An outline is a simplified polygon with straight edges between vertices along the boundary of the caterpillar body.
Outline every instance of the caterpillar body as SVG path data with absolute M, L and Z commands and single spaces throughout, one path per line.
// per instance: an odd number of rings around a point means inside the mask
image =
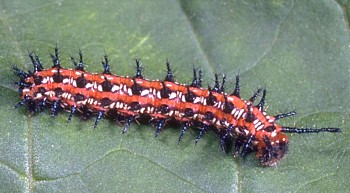
M 70 121 L 74 113 L 80 113 L 86 117 L 93 115 L 97 116 L 94 124 L 95 128 L 102 117 L 117 118 L 125 124 L 122 130 L 124 134 L 133 122 L 145 116 L 150 117 L 150 121 L 155 127 L 155 136 L 156 138 L 169 120 L 176 120 L 182 124 L 179 140 L 180 142 L 188 128 L 194 127 L 199 129 L 199 133 L 195 140 L 195 144 L 199 141 L 206 130 L 213 129 L 220 135 L 220 148 L 226 153 L 227 144 L 234 144 L 235 155 L 244 156 L 251 152 L 255 152 L 260 164 L 264 166 L 273 166 L 284 157 L 288 148 L 288 138 L 284 133 L 307 133 L 330 132 L 341 132 L 340 128 L 298 128 L 283 126 L 276 123 L 280 119 L 295 115 L 294 111 L 273 116 L 267 115 L 264 109 L 266 94 L 266 89 L 258 89 L 249 100 L 241 99 L 240 92 L 239 78 L 237 74 L 234 92 L 230 94 L 225 92 L 225 75 L 221 84 L 215 74 L 215 85 L 206 89 L 202 88 L 202 72 L 193 68 L 193 82 L 188 85 L 175 82 L 169 62 L 166 63 L 167 71 L 164 80 L 148 80 L 143 77 L 140 60 L 136 59 L 136 75 L 132 77 L 113 75 L 110 71 L 110 64 L 106 55 L 102 63 L 104 70 L 101 74 L 84 71 L 83 55 L 80 50 L 78 60 L 71 58 L 76 69 L 66 69 L 61 66 L 57 46 L 51 57 L 54 65 L 50 68 L 45 70 L 37 55 L 29 52 L 29 57 L 34 67 L 33 71 L 26 72 L 13 65 L 14 74 L 21 79 L 15 83 L 19 88 L 21 100 L 15 108 L 25 105 L 32 112 L 40 111 L 46 108 L 51 109 L 51 116 L 55 116 L 61 108 L 70 112 L 68 119 Z M 261 95 L 260 101 L 255 105 L 254 101 Z

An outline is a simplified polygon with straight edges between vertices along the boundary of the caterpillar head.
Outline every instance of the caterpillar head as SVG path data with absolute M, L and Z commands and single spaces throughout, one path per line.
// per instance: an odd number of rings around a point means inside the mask
M 275 137 L 269 137 L 265 136 L 261 142 L 260 140 L 257 146 L 257 151 L 256 156 L 259 160 L 261 165 L 266 166 L 272 166 L 276 165 L 278 161 L 282 159 L 286 153 L 288 149 L 288 140 L 287 136 L 282 133 L 278 133 Z

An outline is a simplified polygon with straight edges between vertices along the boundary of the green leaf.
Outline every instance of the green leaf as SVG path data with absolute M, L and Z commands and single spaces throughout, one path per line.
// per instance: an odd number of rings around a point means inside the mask
M 350 139 L 349 66 L 350 62 L 349 17 L 349 2 L 324 0 L 294 1 L 273 0 L 269 1 L 140 1 L 81 1 L 40 0 L 24 1 L 0 1 L 0 52 L 1 78 L 0 97 L 1 110 L 0 123 L 0 182 L 1 192 L 233 192 L 343 192 L 350 189 L 348 181 L 350 177 Z M 23 108 L 14 110 L 14 105 L 19 102 L 18 93 L 12 81 L 16 80 L 11 71 L 11 65 L 16 64 L 22 69 L 31 70 L 28 51 L 33 51 L 40 56 L 46 68 L 51 66 L 49 55 L 57 43 L 60 49 L 62 65 L 71 68 L 70 55 L 77 57 L 79 48 L 83 51 L 88 72 L 102 72 L 101 61 L 105 51 L 109 56 L 112 64 L 112 73 L 119 75 L 133 75 L 135 71 L 134 58 L 142 58 L 145 76 L 150 79 L 163 79 L 165 75 L 165 60 L 170 59 L 178 82 L 190 83 L 193 66 L 199 67 L 204 73 L 205 86 L 213 81 L 213 73 L 225 73 L 228 77 L 226 90 L 230 93 L 234 86 L 234 75 L 240 73 L 243 98 L 247 99 L 257 87 L 266 87 L 268 91 L 268 113 L 272 115 L 296 109 L 298 116 L 280 121 L 281 125 L 303 127 L 339 127 L 344 132 L 335 134 L 330 133 L 290 135 L 289 153 L 277 166 L 268 168 L 260 167 L 253 153 L 245 159 L 222 155 L 219 146 L 219 138 L 214 132 L 207 132 L 198 144 L 193 144 L 199 130 L 189 130 L 181 144 L 177 144 L 180 129 L 178 125 L 167 126 L 157 139 L 154 138 L 154 129 L 148 124 L 133 124 L 128 133 L 121 135 L 122 126 L 106 119 L 101 120 L 96 130 L 92 129 L 93 119 L 85 121 L 76 116 L 67 124 L 68 113 L 63 112 L 53 119 L 45 112 L 32 115 Z

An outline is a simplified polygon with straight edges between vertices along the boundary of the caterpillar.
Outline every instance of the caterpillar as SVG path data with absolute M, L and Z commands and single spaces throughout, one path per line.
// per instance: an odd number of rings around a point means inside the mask
M 110 71 L 109 58 L 105 55 L 102 63 L 104 71 L 100 74 L 84 71 L 83 53 L 79 49 L 79 59 L 70 57 L 75 69 L 68 69 L 61 67 L 57 45 L 50 55 L 54 65 L 48 69 L 44 68 L 38 56 L 32 52 L 28 54 L 33 66 L 33 71 L 24 71 L 13 65 L 14 74 L 21 79 L 16 83 L 21 100 L 14 108 L 18 108 L 25 105 L 30 112 L 34 113 L 49 108 L 53 117 L 62 109 L 69 112 L 68 120 L 69 122 L 74 114 L 79 113 L 86 117 L 97 116 L 93 127 L 95 128 L 102 117 L 117 119 L 124 123 L 122 133 L 126 133 L 131 124 L 141 118 L 148 117 L 150 122 L 155 126 L 155 138 L 171 119 L 183 124 L 178 141 L 180 142 L 189 127 L 199 128 L 199 133 L 195 140 L 196 144 L 207 130 L 213 130 L 220 135 L 220 146 L 222 151 L 226 152 L 229 144 L 234 144 L 234 155 L 243 157 L 252 152 L 256 152 L 256 156 L 262 166 L 274 166 L 284 157 L 288 149 L 288 138 L 284 133 L 300 133 L 341 132 L 341 128 L 297 128 L 278 125 L 277 120 L 295 115 L 295 111 L 280 114 L 273 116 L 267 115 L 264 108 L 267 89 L 258 89 L 249 100 L 241 99 L 240 92 L 239 75 L 236 75 L 235 89 L 231 94 L 225 93 L 225 82 L 226 78 L 224 75 L 221 84 L 216 73 L 214 87 L 202 88 L 202 71 L 193 68 L 193 80 L 191 84 L 181 84 L 175 81 L 169 62 L 166 62 L 167 71 L 164 80 L 148 80 L 143 77 L 140 60 L 136 58 L 136 75 L 131 77 L 113 75 Z M 255 106 L 254 101 L 261 95 L 260 101 Z

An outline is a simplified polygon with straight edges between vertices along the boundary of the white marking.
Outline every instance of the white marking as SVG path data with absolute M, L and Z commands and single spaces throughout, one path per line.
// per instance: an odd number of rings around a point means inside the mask
M 180 99 L 182 96 L 182 92 L 177 91 L 177 94 Z M 175 93 L 175 92 L 174 91 L 174 93 Z
M 181 118 L 185 116 L 184 113 L 179 112 L 177 116 Z
M 229 122 L 225 121 L 224 124 L 226 127 L 229 127 L 230 123 L 229 125 Z
M 103 92 L 103 90 L 102 85 L 98 85 L 97 90 L 101 92 Z
M 34 98 L 41 98 L 42 96 L 42 94 L 41 93 L 37 93 L 36 97 Z
M 161 93 L 162 92 L 158 91 L 156 96 L 158 97 L 156 98 L 162 99 L 161 94 Z
M 236 118 L 239 112 L 238 108 L 233 115 L 236 120 Z
M 65 84 L 69 84 L 70 82 L 69 78 L 64 78 L 66 79 L 63 79 L 62 83 Z
M 172 92 L 169 97 L 170 100 L 175 99 L 177 95 L 176 94 L 175 92 Z
M 89 98 L 88 100 L 88 104 L 93 104 L 94 103 L 94 99 L 93 98 Z
M 255 123 L 255 128 L 258 128 L 262 123 L 259 121 L 256 125 Z
M 49 91 L 49 94 L 47 94 L 51 97 L 55 96 L 55 92 L 53 91 Z
M 170 83 L 166 83 L 165 86 L 167 87 L 171 87 L 174 86 Z
M 141 94 L 142 97 L 148 95 L 149 94 L 149 90 L 146 89 L 142 91 Z
M 219 104 L 218 108 L 221 108 L 219 109 L 224 110 L 225 106 L 225 103 L 220 101 Z
M 174 112 L 172 109 L 169 113 L 169 116 L 171 116 L 175 113 Z
M 146 108 L 141 108 L 140 111 L 142 113 L 144 113 L 145 109 Z
M 122 84 L 119 85 L 119 90 L 121 91 L 122 90 L 124 85 Z
M 274 132 L 270 135 L 273 137 L 274 137 L 278 134 L 275 132 Z M 285 141 L 285 138 L 283 138 L 283 141 Z
M 258 131 L 264 128 L 264 125 L 260 125 L 256 130 Z
M 111 92 L 115 92 L 119 90 L 120 88 L 118 86 L 114 85 L 111 90 Z
M 114 108 L 115 104 L 115 102 L 114 102 L 110 104 L 109 107 L 110 109 Z
M 186 97 L 183 95 L 181 99 L 182 102 L 186 102 Z
M 81 76 L 82 73 L 78 71 L 75 71 L 75 73 L 77 76 Z
M 42 78 L 44 79 L 40 82 L 43 84 L 46 84 L 48 82 L 48 78 Z
M 97 82 L 93 82 L 93 86 L 94 90 L 97 90 L 98 89 L 98 85 Z
M 244 128 L 245 135 L 248 135 L 249 134 L 249 130 L 245 129 Z
M 132 90 L 129 88 L 127 90 L 129 96 L 133 96 Z
M 257 119 L 253 121 L 253 125 L 254 123 L 256 125 L 258 121 L 259 123 L 259 120 Z
M 193 102 L 194 104 L 201 103 L 201 101 L 202 97 L 196 97 Z
M 49 82 L 54 82 L 53 78 L 51 77 L 49 77 Z
M 126 85 L 123 85 L 123 90 L 126 94 L 128 91 L 128 89 Z
M 220 109 L 221 109 L 221 101 L 217 102 L 215 102 L 214 105 L 214 107 L 216 107 Z
M 87 89 L 94 87 L 93 86 L 93 84 L 89 83 L 87 83 L 85 87 Z
M 237 118 L 235 119 L 239 119 L 242 115 L 242 114 L 244 111 L 244 109 L 241 109 L 239 113 Z
M 77 87 L 76 79 L 75 81 L 74 79 L 72 83 L 73 87 Z
M 235 127 L 235 132 L 237 133 L 241 133 L 241 132 L 238 127 Z

